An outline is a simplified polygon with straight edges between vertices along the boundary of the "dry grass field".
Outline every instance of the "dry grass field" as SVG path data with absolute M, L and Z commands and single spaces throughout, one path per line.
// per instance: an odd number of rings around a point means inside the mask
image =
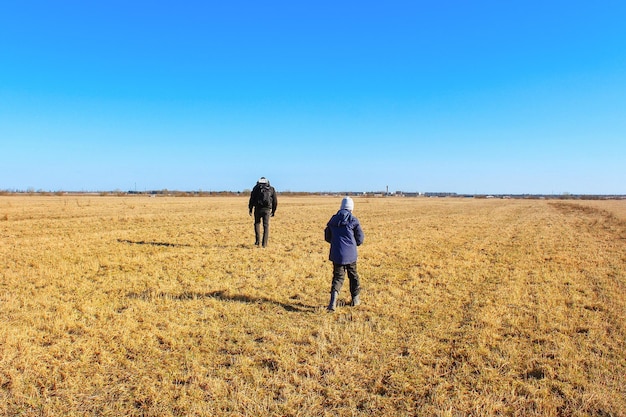
M 1 196 L 0 209 L 0 416 L 626 416 L 626 201 L 572 201 L 393 198 L 355 198 L 355 214 L 360 219 L 367 239 L 360 249 L 359 269 L 363 287 L 361 307 L 348 307 L 347 281 L 340 295 L 341 305 L 334 314 L 325 312 L 332 272 L 322 228 L 340 204 L 340 197 L 281 197 L 268 248 L 254 248 L 252 223 L 244 197 L 207 197 Z

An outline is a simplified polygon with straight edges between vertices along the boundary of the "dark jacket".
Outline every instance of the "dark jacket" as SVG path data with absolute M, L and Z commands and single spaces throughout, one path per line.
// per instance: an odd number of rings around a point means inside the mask
M 329 258 L 333 263 L 344 265 L 351 264 L 357 261 L 357 246 L 360 246 L 364 240 L 364 235 L 358 219 L 348 210 L 339 210 L 336 214 L 331 217 L 325 229 L 325 240 L 331 244 Z
M 250 195 L 249 204 L 249 211 L 251 212 L 254 207 L 257 210 L 271 210 L 271 214 L 274 215 L 276 211 L 277 207 L 277 194 L 274 188 L 268 184 L 266 185 L 270 188 L 272 196 L 272 204 L 271 208 L 265 208 L 257 207 L 257 203 L 259 199 L 261 191 L 261 185 L 264 184 L 257 183 L 254 187 Z

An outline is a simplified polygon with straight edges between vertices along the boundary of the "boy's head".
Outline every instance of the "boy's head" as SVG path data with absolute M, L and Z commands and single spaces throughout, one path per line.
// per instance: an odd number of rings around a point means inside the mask
M 342 199 L 342 200 L 340 209 L 343 210 L 343 209 L 351 211 L 354 209 L 354 201 L 349 197 L 347 196 Z

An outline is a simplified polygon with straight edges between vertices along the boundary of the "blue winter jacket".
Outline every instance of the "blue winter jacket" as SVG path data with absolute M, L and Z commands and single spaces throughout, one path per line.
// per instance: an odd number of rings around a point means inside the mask
M 329 258 L 333 263 L 344 265 L 351 264 L 357 261 L 357 247 L 363 243 L 364 239 L 364 235 L 358 219 L 348 210 L 339 210 L 336 214 L 331 217 L 325 229 L 325 240 L 331 244 Z

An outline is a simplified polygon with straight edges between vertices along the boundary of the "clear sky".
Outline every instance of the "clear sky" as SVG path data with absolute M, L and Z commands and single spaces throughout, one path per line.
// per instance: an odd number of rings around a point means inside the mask
M 367 1 L 284 1 L 163 1 L 5 0 L 0 7 L 0 190 L 92 191 L 125 190 L 242 190 L 251 188 L 260 176 L 267 176 L 278 191 L 367 191 L 388 190 L 471 193 L 626 194 L 626 1 Z

